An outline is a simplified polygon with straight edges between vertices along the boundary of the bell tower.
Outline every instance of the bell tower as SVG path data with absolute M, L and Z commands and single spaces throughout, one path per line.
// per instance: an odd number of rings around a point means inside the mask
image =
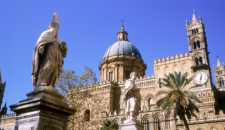
M 217 66 L 212 67 L 214 68 L 214 72 L 216 81 L 216 84 L 217 88 L 222 89 L 224 89 L 225 91 L 225 65 L 224 64 L 222 65 L 218 57 L 217 58 Z
M 201 88 L 210 87 L 212 83 L 211 76 L 211 72 L 210 67 L 208 53 L 209 55 L 207 44 L 207 39 L 205 33 L 205 28 L 201 18 L 197 19 L 194 10 L 193 15 L 193 16 L 191 24 L 188 23 L 188 21 L 186 21 L 187 35 L 188 38 L 189 52 L 191 58 L 192 64 L 191 68 L 194 74 L 194 84 L 199 88 Z

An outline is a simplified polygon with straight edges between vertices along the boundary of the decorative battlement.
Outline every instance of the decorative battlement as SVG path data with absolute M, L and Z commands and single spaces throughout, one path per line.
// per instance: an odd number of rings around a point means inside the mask
M 1 120 L 7 119 L 10 118 L 16 118 L 16 113 L 12 113 L 10 114 L 2 115 Z
M 116 83 L 113 81 L 104 81 L 102 82 L 98 82 L 93 84 L 89 84 L 82 87 L 78 87 L 74 89 L 70 89 L 69 91 L 70 95 L 74 90 L 84 91 L 95 90 L 105 89 L 103 90 L 110 89 L 110 85 L 111 86 Z
M 112 84 L 116 85 L 114 84 L 119 84 L 120 87 L 124 87 L 125 82 L 124 81 L 122 82 L 118 82 L 118 83 L 114 81 L 102 81 L 104 82 L 99 82 L 92 84 L 86 85 L 83 87 L 79 87 L 75 89 L 79 89 L 79 91 L 95 90 L 100 89 L 104 89 L 109 88 Z M 138 88 L 152 87 L 155 86 L 155 75 L 151 75 L 146 76 L 143 76 L 137 77 L 135 81 Z M 73 89 L 72 89 L 68 91 L 73 91 Z
M 173 55 L 169 57 L 168 55 L 165 59 L 164 57 L 160 59 L 160 57 L 158 60 L 154 59 L 154 64 L 165 62 L 167 62 L 172 61 L 177 59 L 181 59 L 185 57 L 188 57 L 189 56 L 187 52 L 183 53 L 185 54 L 180 53 L 179 56 L 177 53 L 174 57 Z

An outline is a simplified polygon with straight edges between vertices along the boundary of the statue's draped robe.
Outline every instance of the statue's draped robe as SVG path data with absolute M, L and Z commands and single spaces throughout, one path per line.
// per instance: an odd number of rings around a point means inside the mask
M 54 28 L 52 28 L 48 30 L 43 32 L 39 38 L 36 44 L 33 56 L 32 73 L 33 82 L 34 86 L 40 86 L 44 85 L 49 86 L 54 86 L 55 81 L 59 74 L 61 73 L 63 64 L 63 58 L 65 53 L 62 53 L 63 50 L 60 48 L 62 48 L 57 37 L 56 36 L 56 32 Z M 39 49 L 41 46 L 44 47 L 44 53 L 42 54 L 38 51 L 41 51 Z
M 139 114 L 140 106 L 140 93 L 138 88 L 136 88 L 136 86 L 134 82 L 134 80 L 132 80 L 128 79 L 127 81 L 126 79 L 125 86 L 125 96 L 124 101 L 125 115 L 129 115 L 130 112 L 134 112 L 134 118 Z

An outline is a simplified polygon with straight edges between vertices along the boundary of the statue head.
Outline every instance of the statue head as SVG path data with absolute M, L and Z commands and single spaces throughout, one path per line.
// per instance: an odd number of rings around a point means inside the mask
M 130 79 L 134 80 L 136 77 L 136 72 L 131 72 L 130 77 Z
M 57 13 L 54 13 L 50 26 L 50 28 L 54 28 L 57 33 L 59 29 L 59 22 Z

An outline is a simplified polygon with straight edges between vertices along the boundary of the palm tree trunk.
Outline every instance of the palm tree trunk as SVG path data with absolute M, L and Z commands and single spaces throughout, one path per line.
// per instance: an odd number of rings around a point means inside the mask
M 181 120 L 183 121 L 186 128 L 186 130 L 190 130 L 185 116 L 184 114 L 181 114 L 180 117 Z

